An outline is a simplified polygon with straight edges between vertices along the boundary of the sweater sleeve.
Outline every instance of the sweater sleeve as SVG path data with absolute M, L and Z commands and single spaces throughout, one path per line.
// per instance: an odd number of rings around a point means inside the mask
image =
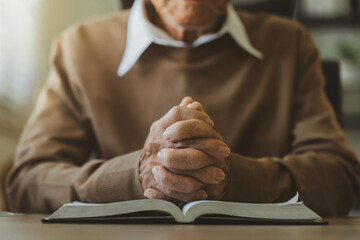
M 251 158 L 234 153 L 229 157 L 231 166 L 229 184 L 224 196 L 224 200 L 231 201 L 266 202 L 280 202 L 288 199 L 298 191 L 300 195 L 300 199 L 309 207 L 322 216 L 345 216 L 360 200 L 360 163 L 355 153 L 350 149 L 345 136 L 337 121 L 334 113 L 324 92 L 324 80 L 318 51 L 311 37 L 306 31 L 301 29 L 299 35 L 298 49 L 297 72 L 292 111 L 293 112 L 292 139 L 291 150 L 286 156 L 274 157 L 266 157 L 258 159 Z
M 77 200 L 85 202 L 108 202 L 144 198 L 138 175 L 138 167 L 141 150 L 111 159 L 94 159 L 90 156 L 102 156 L 94 153 L 99 148 L 91 126 L 91 122 L 86 115 L 77 86 L 72 79 L 68 79 L 68 75 L 61 44 L 61 38 L 52 48 L 51 68 L 47 83 L 41 93 L 35 108 L 25 128 L 17 150 L 15 162 L 7 181 L 7 193 L 11 211 L 46 213 L 54 211 L 65 203 Z

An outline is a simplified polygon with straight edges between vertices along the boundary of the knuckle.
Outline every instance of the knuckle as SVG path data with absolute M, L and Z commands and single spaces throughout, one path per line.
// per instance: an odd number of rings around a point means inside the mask
M 200 166 L 204 166 L 208 164 L 208 159 L 206 154 L 200 151 L 197 151 L 196 154 L 197 156 L 196 157 L 198 161 L 197 161 L 199 165 Z
M 186 193 L 191 193 L 195 191 L 196 189 L 196 184 L 194 180 L 190 179 L 186 181 L 185 180 L 183 187 L 183 192 Z
M 177 120 L 177 118 L 178 120 L 182 110 L 180 106 L 175 106 L 171 108 L 170 112 L 170 116 L 175 119 Z
M 164 185 L 162 186 L 167 186 L 170 181 L 170 176 L 168 172 L 164 171 L 163 172 L 161 175 L 159 181 L 160 179 L 160 184 Z
M 159 120 L 156 121 L 151 124 L 150 131 L 154 131 L 158 128 L 159 124 Z
M 163 162 L 166 166 L 166 167 L 170 168 L 173 167 L 173 151 L 165 149 L 163 151 Z

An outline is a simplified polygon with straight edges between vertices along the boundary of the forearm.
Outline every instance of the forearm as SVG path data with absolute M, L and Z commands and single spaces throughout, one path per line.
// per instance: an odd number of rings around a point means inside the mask
M 297 155 L 290 155 L 284 158 L 284 163 L 293 176 L 297 184 L 300 195 L 300 200 L 304 201 L 308 206 L 316 211 L 323 216 L 346 216 L 354 206 L 358 203 L 360 195 L 360 164 L 354 155 L 349 154 L 343 155 L 334 153 L 330 152 L 309 152 Z
M 355 156 L 341 156 L 337 154 L 308 152 L 301 154 L 292 154 L 281 158 L 266 158 L 256 159 L 244 157 L 234 153 L 230 157 L 230 169 L 229 185 L 222 200 L 230 201 L 261 202 L 280 202 L 285 201 L 294 195 L 297 190 L 300 194 L 300 200 L 304 201 L 306 205 L 322 216 L 345 216 L 357 202 L 359 198 L 360 185 L 360 166 Z
M 131 153 L 108 160 L 92 160 L 81 166 L 77 166 L 73 163 L 65 162 L 45 161 L 36 163 L 29 161 L 25 164 L 17 166 L 12 172 L 8 181 L 8 195 L 10 206 L 13 211 L 45 213 L 52 212 L 64 204 L 72 201 L 95 202 L 105 202 L 120 201 L 144 198 L 138 176 L 138 164 L 140 151 L 136 151 Z
M 141 150 L 117 157 L 107 161 L 100 161 L 103 163 L 98 163 L 94 162 L 94 165 L 90 162 L 88 167 L 84 166 L 77 174 L 72 183 L 74 187 L 75 199 L 79 199 L 80 201 L 96 203 L 99 202 L 113 202 L 131 200 L 145 198 L 142 189 L 139 178 L 139 161 L 141 153 Z
M 229 158 L 230 170 L 228 184 L 223 200 L 227 201 L 240 202 L 262 203 L 275 202 L 280 202 L 285 201 L 292 197 L 297 191 L 295 183 L 290 173 L 283 165 L 280 158 L 266 158 L 256 159 L 242 156 L 232 152 Z

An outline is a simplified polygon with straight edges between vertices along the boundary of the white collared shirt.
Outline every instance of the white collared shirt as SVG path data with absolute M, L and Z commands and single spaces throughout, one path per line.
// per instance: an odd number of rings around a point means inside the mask
M 185 42 L 174 40 L 171 36 L 161 29 L 153 24 L 144 16 L 142 0 L 135 0 L 135 1 L 131 10 L 128 22 L 127 38 L 125 51 L 118 70 L 118 75 L 123 76 L 130 70 L 145 51 L 149 47 L 152 42 L 160 45 L 176 47 L 196 47 L 219 38 L 227 33 L 230 34 L 237 44 L 252 55 L 260 59 L 263 58 L 263 54 L 252 46 L 249 39 L 245 28 L 241 20 L 233 7 L 230 3 L 227 10 L 226 19 L 222 27 L 218 32 L 205 34 L 200 37 L 190 44 Z

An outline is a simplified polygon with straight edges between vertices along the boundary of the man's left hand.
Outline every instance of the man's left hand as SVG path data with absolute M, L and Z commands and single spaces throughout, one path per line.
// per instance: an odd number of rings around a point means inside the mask
M 176 148 L 167 148 L 158 153 L 158 157 L 162 164 L 153 169 L 154 176 L 162 191 L 155 188 L 148 188 L 144 194 L 149 198 L 176 201 L 177 191 L 183 196 L 187 193 L 191 193 L 196 189 L 204 189 L 207 194 L 207 199 L 220 200 L 227 185 L 229 169 L 229 163 L 227 159 L 230 153 L 230 150 L 216 131 L 208 125 L 196 120 L 178 121 L 166 129 L 164 136 L 167 140 L 173 143 Z M 203 111 L 201 104 L 185 98 L 181 104 L 200 111 Z M 178 178 L 180 175 L 189 177 L 190 181 L 178 183 Z M 168 193 L 166 195 L 164 189 Z

